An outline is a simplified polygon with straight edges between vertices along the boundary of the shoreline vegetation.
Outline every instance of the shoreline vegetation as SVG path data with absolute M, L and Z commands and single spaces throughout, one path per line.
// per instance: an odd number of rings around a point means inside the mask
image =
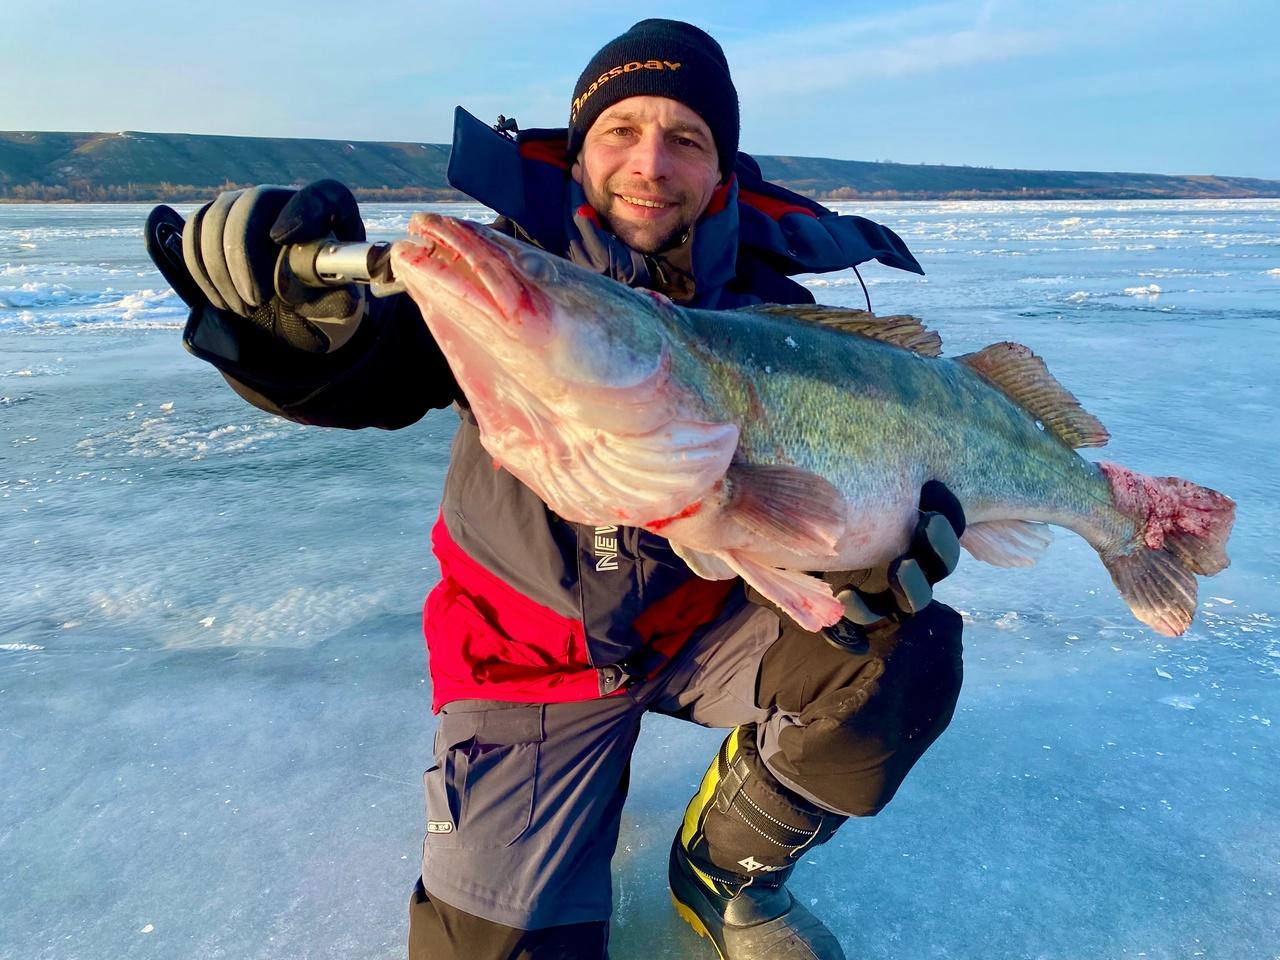
M 263 183 L 298 184 L 328 176 L 350 185 L 358 200 L 369 202 L 427 202 L 464 201 L 470 199 L 448 186 L 445 175 L 450 149 L 444 144 L 240 137 L 153 133 L 0 132 L 0 203 L 46 202 L 203 202 L 219 191 Z M 784 156 L 756 156 L 765 178 L 817 200 L 1099 200 L 1280 198 L 1280 181 L 1213 175 L 1169 175 L 1119 172 L 1045 171 Z

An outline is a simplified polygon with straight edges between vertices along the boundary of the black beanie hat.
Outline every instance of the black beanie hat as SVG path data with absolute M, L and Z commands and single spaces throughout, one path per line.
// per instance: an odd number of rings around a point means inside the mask
M 663 19 L 645 19 L 605 45 L 589 63 L 576 83 L 570 114 L 568 150 L 570 157 L 576 157 L 591 126 L 608 107 L 631 96 L 657 96 L 673 99 L 689 107 L 706 122 L 714 137 L 722 180 L 733 170 L 739 139 L 739 102 L 722 48 L 709 34 L 689 23 Z

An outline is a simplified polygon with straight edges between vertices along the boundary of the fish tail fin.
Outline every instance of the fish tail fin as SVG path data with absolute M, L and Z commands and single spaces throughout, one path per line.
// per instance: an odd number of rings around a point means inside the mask
M 1234 522 L 1235 502 L 1221 493 L 1176 477 L 1151 477 L 1105 461 L 1098 465 L 1109 483 L 1116 508 L 1138 525 L 1133 542 L 1102 553 L 1102 558 L 1118 590 L 1136 617 L 1163 635 L 1180 636 L 1190 624 L 1196 608 L 1197 588 L 1195 575 L 1211 576 L 1229 565 L 1225 548 Z

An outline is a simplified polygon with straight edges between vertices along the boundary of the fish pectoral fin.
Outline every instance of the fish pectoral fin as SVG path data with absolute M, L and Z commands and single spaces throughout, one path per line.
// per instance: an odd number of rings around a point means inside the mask
M 697 576 L 709 580 L 721 580 L 732 579 L 738 575 L 737 571 L 718 555 L 697 550 L 672 541 L 670 543 L 673 550 Z
M 1073 448 L 1105 446 L 1110 434 L 1097 418 L 1083 409 L 1077 399 L 1052 376 L 1042 359 L 1024 345 L 1011 342 L 1003 342 L 990 345 L 975 353 L 958 356 L 956 360 L 967 365 L 1041 423 L 1045 429 Z
M 1014 520 L 997 520 L 972 523 L 967 526 L 959 543 L 975 558 L 999 567 L 1026 567 L 1034 565 L 1052 541 L 1052 532 L 1047 524 L 1032 521 Z
M 748 307 L 739 309 L 777 316 L 785 316 L 803 322 L 847 333 L 856 334 L 898 346 L 926 356 L 936 357 L 941 355 L 941 338 L 936 332 L 926 328 L 918 318 L 908 315 L 877 316 L 862 310 L 811 304 L 791 305 L 773 305 Z
M 829 584 L 818 578 L 797 570 L 770 567 L 739 553 L 731 551 L 720 555 L 746 582 L 805 630 L 814 632 L 838 622 L 844 615 L 844 606 L 834 595 Z
M 821 476 L 792 466 L 733 463 L 727 473 L 727 510 L 735 521 L 753 535 L 794 553 L 817 556 L 831 556 L 847 522 L 847 507 L 844 497 L 837 488 Z

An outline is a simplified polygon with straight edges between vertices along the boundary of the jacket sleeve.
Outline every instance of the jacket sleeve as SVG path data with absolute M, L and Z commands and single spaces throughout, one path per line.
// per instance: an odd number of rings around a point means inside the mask
M 283 345 L 248 320 L 206 304 L 192 311 L 184 332 L 184 344 L 191 353 L 215 366 L 237 393 L 261 409 L 300 423 L 348 428 L 376 427 L 393 430 L 418 421 L 429 409 L 448 406 L 461 396 L 447 363 L 430 334 L 414 302 L 405 294 L 372 301 L 372 309 L 349 342 L 331 354 L 311 354 Z
M 428 410 L 466 401 L 413 300 L 406 293 L 371 301 L 371 311 L 349 342 L 330 354 L 310 354 L 281 344 L 249 320 L 206 304 L 191 311 L 184 333 L 184 345 L 194 355 L 214 365 L 238 394 L 258 408 L 300 423 L 354 429 L 369 427 L 397 429 L 418 421 Z M 531 237 L 512 221 L 501 216 L 489 226 L 498 232 L 532 243 Z

